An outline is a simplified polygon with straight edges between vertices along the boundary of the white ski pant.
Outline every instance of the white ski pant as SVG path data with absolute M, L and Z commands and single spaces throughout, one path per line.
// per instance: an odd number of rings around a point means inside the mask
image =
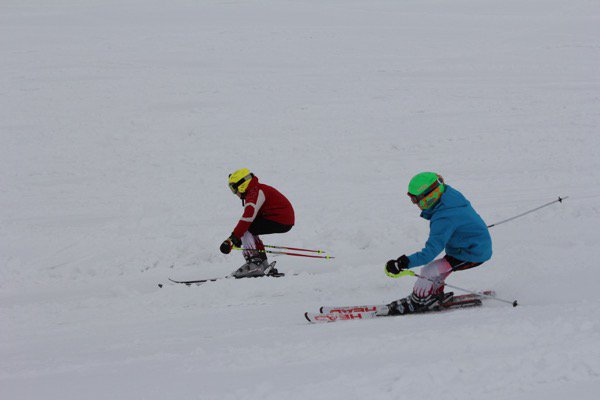
M 444 258 L 442 258 L 432 262 L 421 268 L 419 275 L 432 280 L 435 282 L 419 277 L 414 286 L 413 291 L 414 295 L 423 298 L 433 294 L 443 293 L 444 287 L 444 281 L 449 276 L 452 271 L 452 267 L 448 261 Z

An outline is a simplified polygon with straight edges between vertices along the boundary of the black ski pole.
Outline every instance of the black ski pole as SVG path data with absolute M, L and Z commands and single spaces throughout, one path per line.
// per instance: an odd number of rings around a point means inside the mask
M 545 204 L 525 212 L 507 219 L 497 222 L 487 226 L 489 228 L 495 227 L 496 226 L 513 220 L 534 212 L 541 209 L 558 202 L 560 203 L 564 200 L 570 197 L 566 196 L 564 197 L 560 197 L 559 195 L 558 199 Z

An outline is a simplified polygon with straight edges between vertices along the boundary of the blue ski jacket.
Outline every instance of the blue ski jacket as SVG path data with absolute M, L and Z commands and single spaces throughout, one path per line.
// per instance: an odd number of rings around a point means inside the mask
M 483 220 L 472 207 L 469 201 L 458 191 L 447 185 L 439 202 L 432 208 L 422 211 L 421 217 L 430 221 L 430 234 L 425 246 L 422 250 L 408 256 L 410 262 L 408 267 L 413 268 L 430 263 L 443 250 L 450 256 L 462 261 L 481 263 L 490 259 L 492 255 L 492 243 L 488 228 Z

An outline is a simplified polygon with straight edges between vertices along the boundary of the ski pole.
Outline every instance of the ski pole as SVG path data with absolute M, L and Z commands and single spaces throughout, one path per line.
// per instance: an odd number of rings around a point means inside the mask
M 327 251 L 323 250 L 316 250 L 300 248 L 291 247 L 283 246 L 268 245 L 264 245 L 265 248 L 282 249 L 287 250 L 291 250 L 308 252 L 312 252 L 322 254 L 327 253 Z
M 296 253 L 288 252 L 276 251 L 264 250 L 252 249 L 252 251 L 256 251 L 259 252 L 272 254 L 285 255 L 301 257 L 315 258 L 324 259 L 332 259 L 336 258 L 334 256 L 324 255 L 325 256 L 317 255 L 312 255 Z M 247 250 L 242 248 L 237 247 L 233 247 L 234 250 Z
M 296 253 L 288 252 L 273 251 L 269 251 L 265 250 L 264 252 L 272 254 L 276 254 L 293 256 L 302 257 L 314 258 L 327 259 L 333 259 L 336 257 L 327 255 L 322 256 L 316 255 L 312 255 Z
M 491 299 L 510 304 L 515 308 L 518 304 L 517 300 L 512 301 L 503 299 L 497 297 L 484 294 L 472 291 L 462 288 L 445 283 L 443 283 L 445 286 L 471 294 Z M 435 284 L 440 284 L 440 282 L 423 276 L 415 273 L 410 270 L 405 270 L 400 273 L 400 276 L 412 276 L 423 279 L 427 280 Z
M 525 212 L 507 219 L 497 222 L 487 226 L 489 228 L 508 222 L 526 215 L 534 212 L 550 205 L 558 202 L 562 203 L 562 201 L 570 197 L 568 196 L 562 197 L 562 199 L 559 195 L 558 199 L 545 204 Z

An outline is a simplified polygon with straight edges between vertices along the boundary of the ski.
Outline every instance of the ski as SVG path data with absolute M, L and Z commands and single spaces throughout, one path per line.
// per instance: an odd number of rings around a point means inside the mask
M 268 274 L 270 275 L 252 277 L 236 278 L 234 276 L 230 275 L 222 277 L 202 279 L 196 280 L 189 280 L 185 281 L 175 280 L 171 278 L 167 278 L 173 283 L 182 284 L 189 286 L 194 285 L 200 285 L 204 283 L 211 282 L 228 279 L 241 279 L 260 278 L 269 277 L 273 278 L 277 278 L 285 276 L 285 273 L 278 273 L 274 274 Z
M 188 286 L 189 286 L 193 284 L 197 284 L 197 285 L 208 282 L 214 282 L 219 280 L 230 279 L 236 279 L 232 277 L 234 276 L 225 276 L 223 277 L 211 278 L 196 280 L 191 280 L 183 281 L 175 280 L 171 278 L 167 278 L 173 283 L 180 284 L 184 284 Z
M 304 315 L 307 321 L 311 323 L 326 323 L 340 321 L 369 319 L 383 317 L 392 317 L 404 315 L 417 315 L 422 314 L 442 312 L 446 310 L 459 308 L 476 307 L 482 305 L 481 299 L 472 299 L 448 303 L 436 310 L 425 311 L 417 313 L 401 314 L 395 314 L 389 315 L 389 313 L 383 314 L 378 314 L 377 311 L 369 311 L 365 310 L 356 312 L 352 311 L 343 310 L 339 312 L 321 313 L 310 313 L 306 312 Z
M 211 278 L 195 280 L 175 280 L 171 278 L 167 278 L 173 283 L 178 284 L 183 284 L 187 286 L 196 285 L 200 285 L 204 283 L 218 281 L 228 279 L 238 279 L 255 278 L 270 277 L 277 278 L 285 276 L 285 274 L 277 272 L 275 273 L 269 273 L 275 268 L 276 261 L 273 261 L 268 267 L 265 271 L 266 275 L 261 276 L 247 277 L 242 277 L 238 278 L 231 274 L 223 277 Z M 157 285 L 161 288 L 163 287 L 162 282 Z
M 387 315 L 388 309 L 389 309 L 388 305 L 379 304 L 381 305 L 370 305 L 348 306 L 323 306 L 319 308 L 319 312 L 325 314 L 329 313 L 353 311 L 351 312 L 375 312 L 380 315 Z M 462 295 L 453 296 L 452 302 L 481 298 L 480 296 L 473 294 L 466 294 Z M 489 296 L 495 296 L 495 292 L 491 290 L 488 290 L 480 292 L 482 295 Z
M 353 306 L 331 307 L 321 307 L 319 313 L 312 313 L 306 312 L 303 316 L 311 323 L 324 323 L 340 321 L 370 319 L 378 317 L 397 316 L 411 314 L 397 314 L 389 315 L 390 309 L 389 305 L 370 305 L 368 306 Z M 434 312 L 439 312 L 452 309 L 482 306 L 482 297 L 472 294 L 453 296 L 452 300 L 435 310 L 421 312 L 415 314 L 420 314 Z M 494 296 L 496 292 L 490 291 L 480 292 L 487 296 Z
M 377 317 L 381 317 L 384 315 L 377 315 L 376 311 L 369 311 L 355 312 L 349 311 L 347 312 L 325 313 L 313 313 L 305 312 L 304 316 L 307 321 L 311 323 L 324 323 L 340 321 L 352 320 L 356 320 L 371 319 Z

